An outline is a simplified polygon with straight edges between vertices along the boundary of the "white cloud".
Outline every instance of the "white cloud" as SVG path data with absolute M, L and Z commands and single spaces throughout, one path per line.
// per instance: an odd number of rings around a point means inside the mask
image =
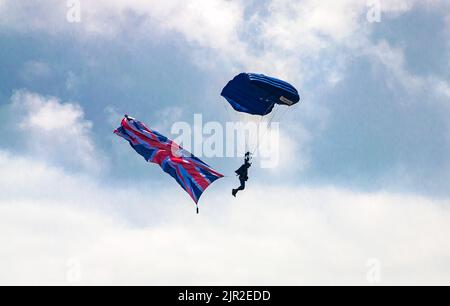
M 70 24 L 66 19 L 68 8 L 65 1 L 53 0 L 39 0 L 32 3 L 18 3 L 14 1 L 5 1 L 3 8 L 0 12 L 2 18 L 0 24 L 9 27 L 25 31 L 34 31 L 41 30 L 56 34 L 62 33 L 69 30 L 83 30 L 86 35 L 104 35 L 108 37 L 113 37 L 127 21 L 127 13 L 133 13 L 146 17 L 146 21 L 143 25 L 150 31 L 152 26 L 157 26 L 163 30 L 179 32 L 186 35 L 187 40 L 206 47 L 219 48 L 228 47 L 228 43 L 235 37 L 235 25 L 242 17 L 242 7 L 240 1 L 202 0 L 171 0 L 167 1 L 151 0 L 112 0 L 81 1 L 81 16 L 82 22 L 78 24 Z M 27 16 L 28 23 L 21 22 Z M 115 19 L 116 23 L 110 23 L 111 19 Z
M 103 0 L 82 2 L 82 23 L 72 24 L 66 21 L 67 7 L 65 1 L 51 0 L 40 0 L 33 3 L 21 3 L 6 0 L 0 13 L 3 26 L 28 31 L 42 30 L 57 34 L 75 30 L 82 34 L 115 38 L 116 34 L 126 27 L 130 13 L 143 17 L 134 32 L 140 35 L 173 32 L 181 34 L 187 41 L 202 48 L 211 49 L 218 55 L 223 56 L 236 63 L 250 68 L 255 66 L 260 67 L 267 60 L 276 60 L 265 68 L 275 67 L 287 69 L 294 63 L 298 66 L 300 61 L 294 57 L 307 55 L 312 58 L 319 51 L 332 47 L 337 43 L 349 43 L 360 35 L 370 33 L 365 31 L 370 24 L 364 19 L 369 8 L 366 1 L 356 0 L 326 1 L 310 0 L 293 1 L 289 0 L 269 0 L 266 11 L 255 9 L 253 1 L 193 0 L 170 0 L 166 1 L 152 0 Z M 391 0 L 382 2 L 382 12 L 398 14 L 406 12 L 419 5 L 426 8 L 434 8 L 446 5 L 446 1 L 438 0 L 419 1 L 415 0 Z M 284 62 L 276 59 L 280 57 L 285 58 Z M 29 20 L 25 24 L 22 20 Z
M 61 164 L 69 165 L 97 171 L 104 165 L 104 160 L 98 154 L 91 136 L 92 123 L 86 119 L 83 110 L 79 105 L 71 103 L 62 103 L 57 97 L 45 97 L 38 94 L 29 92 L 24 90 L 20 90 L 15 93 L 12 98 L 12 106 L 19 121 L 18 127 L 21 131 L 30 152 L 35 158 L 39 158 Z
M 182 120 L 185 111 L 184 107 L 180 106 L 172 106 L 168 107 L 164 107 L 157 111 L 156 111 L 154 116 L 155 118 L 154 126 L 156 131 L 164 131 L 168 132 L 171 131 L 173 124 Z
M 223 196 L 225 181 L 219 181 L 205 195 L 201 204 L 201 214 L 196 216 L 192 204 L 177 186 L 160 192 L 148 186 L 105 186 L 93 178 L 71 175 L 42 163 L 0 152 L 0 167 L 9 174 L 0 176 L 0 241 L 1 245 L 0 284 L 67 284 L 73 258 L 80 263 L 81 282 L 88 284 L 302 284 L 367 284 L 367 259 L 378 258 L 382 265 L 382 284 L 414 284 L 427 283 L 448 284 L 448 266 L 450 262 L 450 247 L 447 242 L 450 231 L 450 214 L 448 201 L 432 200 L 414 196 L 379 193 L 371 194 L 357 193 L 331 188 L 310 188 L 290 186 L 253 186 L 236 200 Z
M 79 79 L 72 71 L 68 71 L 66 79 L 65 84 L 66 91 L 67 90 L 70 92 L 76 91 L 78 87 L 79 83 Z
M 343 283 L 366 284 L 366 263 L 369 258 L 378 258 L 382 264 L 382 282 L 387 283 L 448 283 L 450 216 L 448 200 L 434 200 L 416 196 L 381 193 L 369 194 L 330 188 L 310 188 L 295 186 L 252 186 L 236 200 L 222 196 L 230 193 L 224 180 L 217 183 L 203 196 L 201 216 L 194 216 L 190 201 L 177 186 L 159 188 L 158 181 L 144 186 L 105 186 L 98 177 L 70 174 L 49 164 L 71 164 L 89 169 L 98 166 L 99 159 L 91 135 L 92 125 L 77 104 L 62 102 L 56 98 L 20 91 L 12 97 L 32 157 L 19 158 L 0 152 L 0 168 L 5 175 L 0 176 L 0 283 L 66 283 L 70 257 L 80 260 L 83 283 L 208 284 L 282 284 Z M 403 52 L 385 43 L 375 45 L 368 51 L 360 46 L 367 42 L 368 24 L 359 19 L 365 15 L 365 1 L 300 1 L 272 0 L 267 12 L 246 16 L 244 1 L 183 1 L 179 0 L 159 1 L 83 1 L 82 24 L 67 24 L 65 1 L 46 1 L 29 2 L 0 1 L 0 26 L 27 31 L 46 31 L 55 35 L 79 30 L 84 35 L 115 37 L 130 11 L 146 18 L 139 31 L 155 37 L 171 32 L 180 35 L 196 50 L 203 50 L 217 60 L 229 61 L 234 70 L 256 70 L 301 82 L 304 76 L 319 73 L 331 76 L 328 81 L 333 86 L 341 79 L 345 64 L 335 67 L 329 62 L 345 62 L 349 46 L 372 56 L 388 70 L 393 82 L 398 82 L 409 90 L 420 90 L 431 81 L 408 71 Z M 436 4 L 442 1 L 400 1 L 385 1 L 385 11 L 397 14 L 410 10 L 415 3 Z M 448 95 L 448 83 L 437 82 L 437 91 Z M 298 140 L 286 139 L 286 146 L 298 144 Z
M 424 83 L 421 78 L 409 72 L 406 67 L 405 58 L 403 50 L 398 48 L 394 48 L 385 41 L 383 41 L 376 45 L 367 44 L 367 51 L 369 58 L 373 58 L 374 62 L 381 63 L 381 65 L 388 73 L 389 78 L 388 81 L 393 89 L 395 88 L 398 82 L 404 88 L 410 91 L 419 91 L 423 90 Z
M 439 80 L 433 80 L 434 85 L 435 83 L 435 88 L 438 94 L 440 94 L 445 97 L 445 98 L 450 99 L 450 84 L 447 82 L 443 80 Z
M 368 43 L 364 51 L 376 66 L 374 67 L 382 67 L 386 73 L 387 77 L 386 79 L 387 83 L 392 89 L 396 90 L 399 84 L 408 94 L 415 94 L 419 93 L 430 96 L 430 92 L 436 98 L 431 101 L 440 101 L 444 98 L 445 103 L 450 96 L 450 84 L 446 80 L 436 76 L 423 76 L 414 74 L 408 70 L 406 61 L 403 49 L 394 47 L 385 41 L 381 41 L 380 43 L 373 45 Z
M 39 80 L 46 79 L 51 76 L 52 71 L 48 64 L 44 62 L 40 61 L 32 60 L 34 61 L 29 61 L 23 64 L 22 68 L 19 72 L 20 77 L 24 80 L 27 81 L 34 81 Z
M 332 58 L 337 55 L 332 52 L 341 46 L 360 40 L 359 36 L 366 36 L 370 25 L 364 18 L 368 9 L 365 1 L 356 0 L 328 1 L 306 0 L 301 1 L 283 0 L 269 0 L 266 12 L 254 9 L 252 1 L 194 0 L 170 0 L 162 2 L 158 0 L 103 0 L 82 2 L 82 23 L 73 25 L 65 20 L 67 9 L 64 2 L 53 0 L 42 0 L 24 4 L 13 1 L 6 1 L 3 9 L 0 13 L 3 26 L 28 31 L 42 30 L 55 34 L 78 31 L 81 36 L 100 36 L 114 38 L 127 24 L 130 13 L 141 16 L 143 21 L 134 27 L 133 33 L 151 36 L 153 41 L 167 33 L 177 33 L 194 46 L 208 52 L 212 58 L 217 56 L 233 65 L 238 69 L 264 71 L 286 77 L 299 79 L 315 70 L 320 62 L 314 59 L 326 55 Z M 383 11 L 387 13 L 404 13 L 417 4 L 427 7 L 444 3 L 440 1 L 392 0 L 383 2 Z M 27 24 L 21 21 L 28 20 Z
M 270 171 L 270 175 L 277 179 L 281 178 L 286 179 L 299 174 L 309 166 L 309 153 L 308 151 L 311 140 L 311 135 L 301 123 L 289 123 L 289 129 L 287 130 L 280 128 L 276 129 L 272 128 L 268 129 L 263 123 L 260 127 L 261 131 L 257 139 L 249 145 L 251 151 L 253 150 L 259 154 L 256 158 L 259 162 L 258 165 L 265 171 Z
M 262 6 L 251 1 L 195 0 L 114 0 L 82 1 L 82 23 L 70 24 L 65 20 L 67 8 L 63 0 L 42 0 L 26 4 L 8 0 L 0 14 L 0 25 L 26 31 L 43 30 L 53 34 L 72 33 L 77 39 L 102 38 L 116 39 L 122 31 L 132 27 L 134 35 L 130 39 L 158 41 L 181 37 L 191 46 L 184 50 L 193 57 L 194 63 L 206 69 L 220 67 L 221 71 L 239 72 L 244 70 L 260 72 L 286 79 L 302 90 L 307 81 L 315 80 L 317 88 L 307 89 L 323 91 L 323 87 L 334 87 L 344 78 L 348 62 L 361 54 L 371 56 L 377 53 L 384 64 L 395 64 L 390 70 L 393 80 L 409 87 L 422 87 L 420 77 L 408 72 L 400 51 L 385 45 L 371 42 L 369 38 L 375 25 L 368 22 L 366 16 L 368 10 L 367 1 L 355 0 L 298 0 L 269 0 Z M 437 0 L 419 1 L 413 0 L 382 1 L 383 18 L 394 18 L 415 8 L 441 10 L 449 5 L 447 1 Z M 318 117 L 318 107 L 314 108 L 312 116 Z M 132 16 L 139 16 L 135 21 Z M 23 24 L 22 20 L 30 21 Z

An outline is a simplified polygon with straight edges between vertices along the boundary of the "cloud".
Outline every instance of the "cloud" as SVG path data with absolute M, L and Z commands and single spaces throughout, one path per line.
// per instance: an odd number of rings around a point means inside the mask
M 199 59 L 203 56 L 216 59 L 216 64 L 226 62 L 236 69 L 264 71 L 284 77 L 301 79 L 314 71 L 327 68 L 320 66 L 319 58 L 324 57 L 335 58 L 338 51 L 340 56 L 346 56 L 339 48 L 356 43 L 369 34 L 370 25 L 365 19 L 368 9 L 366 2 L 358 0 L 327 1 L 307 0 L 300 1 L 282 0 L 272 0 L 255 5 L 256 1 L 190 0 L 171 0 L 162 2 L 158 0 L 105 0 L 81 2 L 82 23 L 76 24 L 67 22 L 66 17 L 68 9 L 64 2 L 53 0 L 41 0 L 30 3 L 18 3 L 14 1 L 6 1 L 0 13 L 3 26 L 24 31 L 44 31 L 56 35 L 64 33 L 75 33 L 81 38 L 101 37 L 114 39 L 132 23 L 135 35 L 151 38 L 155 41 L 174 33 L 184 38 L 193 48 L 193 55 L 200 53 Z M 428 1 L 396 0 L 383 3 L 383 12 L 400 14 L 410 10 L 416 5 L 423 5 L 427 7 L 440 5 L 444 1 Z M 27 24 L 21 21 L 28 20 Z M 212 61 L 199 61 L 203 63 Z
M 337 43 L 348 43 L 359 35 L 366 35 L 369 24 L 365 18 L 369 8 L 366 2 L 358 0 L 327 1 L 307 0 L 298 1 L 284 0 L 270 0 L 256 6 L 255 1 L 191 0 L 170 0 L 162 2 L 158 0 L 104 0 L 81 2 L 82 22 L 78 24 L 70 24 L 66 19 L 68 8 L 65 3 L 57 0 L 40 0 L 33 3 L 19 3 L 12 1 L 5 1 L 1 12 L 3 26 L 26 31 L 34 31 L 41 30 L 56 34 L 77 30 L 73 33 L 114 38 L 134 18 L 141 17 L 134 31 L 137 35 L 179 33 L 191 44 L 208 49 L 244 65 L 261 64 L 263 60 L 288 55 L 290 60 L 294 60 L 293 53 L 312 56 L 323 49 L 332 47 Z M 387 14 L 398 14 L 408 12 L 416 6 L 435 8 L 446 5 L 446 1 L 436 0 L 423 1 L 409 0 L 382 1 L 382 10 Z M 279 61 L 272 66 L 282 65 Z M 23 18 L 30 21 L 23 24 Z
M 32 60 L 25 63 L 23 65 L 19 74 L 22 79 L 26 81 L 34 81 L 38 80 L 47 79 L 51 76 L 52 72 L 52 71 L 48 64 L 44 62 Z
M 73 168 L 80 167 L 94 171 L 100 170 L 104 164 L 104 159 L 100 157 L 96 149 L 91 135 L 92 123 L 86 119 L 83 110 L 78 104 L 61 102 L 57 97 L 47 97 L 24 90 L 19 90 L 12 97 L 12 107 L 19 121 L 18 127 L 24 137 L 29 151 L 35 158 L 39 158 L 59 164 L 68 166 Z
M 76 91 L 79 85 L 79 79 L 72 71 L 68 71 L 66 79 L 65 84 L 66 91 L 67 90 L 70 92 Z
M 376 60 L 387 70 L 391 87 L 395 89 L 396 85 L 391 82 L 398 83 L 404 88 L 411 91 L 423 90 L 423 80 L 408 71 L 406 65 L 404 53 L 401 49 L 390 46 L 386 41 L 383 41 L 375 45 L 368 45 L 367 50 L 370 59 L 370 57 Z
M 394 47 L 385 41 L 382 41 L 377 44 L 367 44 L 365 51 L 376 67 L 383 67 L 387 73 L 387 84 L 394 90 L 398 89 L 398 85 L 410 94 L 428 94 L 431 92 L 434 96 L 434 101 L 441 101 L 442 98 L 447 99 L 450 97 L 450 85 L 446 80 L 436 76 L 423 76 L 414 74 L 408 70 L 404 52 L 401 48 Z
M 263 171 L 270 171 L 270 175 L 276 177 L 286 179 L 296 175 L 305 170 L 309 165 L 309 148 L 311 140 L 311 135 L 301 123 L 295 123 L 290 125 L 288 130 L 283 129 L 278 126 L 269 128 L 263 124 L 260 125 L 260 129 L 259 136 L 254 139 L 254 141 L 249 141 L 249 145 L 250 151 L 254 150 L 258 155 L 254 157 L 260 162 L 256 164 L 265 170 Z
M 335 88 L 345 77 L 349 63 L 359 55 L 374 57 L 387 68 L 392 82 L 398 82 L 408 88 L 432 86 L 437 76 L 430 76 L 428 80 L 424 80 L 408 71 L 401 50 L 393 48 L 385 43 L 375 43 L 371 41 L 371 34 L 376 25 L 369 23 L 366 18 L 369 8 L 366 1 L 354 0 L 332 1 L 303 0 L 299 1 L 283 0 L 256 1 L 190 0 L 170 0 L 162 2 L 158 0 L 106 0 L 82 2 L 82 23 L 72 24 L 66 21 L 67 8 L 66 3 L 55 0 L 42 0 L 31 3 L 18 3 L 14 1 L 6 1 L 0 19 L 5 28 L 23 31 L 43 31 L 55 35 L 70 34 L 76 41 L 94 39 L 117 39 L 123 37 L 156 43 L 175 39 L 184 41 L 182 51 L 192 58 L 192 62 L 204 69 L 221 72 L 219 78 L 243 71 L 256 71 L 286 79 L 309 94 Z M 382 1 L 383 21 L 395 18 L 414 9 L 425 9 L 441 10 L 449 4 L 440 0 L 419 1 L 414 0 Z M 321 116 L 320 105 L 315 105 L 307 115 L 317 118 Z M 440 84 L 436 90 L 445 93 L 445 85 Z M 320 125 L 325 125 L 326 118 L 319 118 Z M 30 21 L 23 24 L 22 20 Z
M 185 110 L 183 106 L 170 106 L 168 107 L 164 107 L 156 111 L 154 116 L 155 120 L 154 124 L 155 130 L 162 131 L 171 131 L 173 124 L 182 120 Z
M 448 200 L 437 200 L 408 194 L 376 193 L 361 193 L 329 187 L 309 187 L 287 184 L 285 178 L 278 178 L 279 184 L 254 184 L 236 200 L 229 201 L 230 187 L 225 179 L 215 183 L 202 199 L 201 216 L 195 216 L 192 203 L 174 182 L 167 185 L 163 179 L 128 185 L 126 181 L 103 183 L 106 179 L 93 170 L 102 165 L 101 153 L 94 147 L 91 124 L 78 104 L 19 90 L 12 98 L 22 135 L 27 139 L 25 153 L 20 157 L 10 152 L 0 152 L 0 168 L 4 174 L 0 178 L 0 284 L 66 284 L 74 267 L 73 262 L 80 264 L 81 282 L 88 284 L 120 283 L 159 284 L 367 284 L 367 260 L 375 257 L 382 265 L 382 283 L 387 284 L 448 283 L 450 217 Z M 83 1 L 82 24 L 69 24 L 65 18 L 67 9 L 65 1 L 48 0 L 32 2 L 0 1 L 0 25 L 2 29 L 35 32 L 44 31 L 52 35 L 75 34 L 80 39 L 101 38 L 116 39 L 133 18 L 135 34 L 155 40 L 181 36 L 191 46 L 188 52 L 210 66 L 226 64 L 225 70 L 256 70 L 291 79 L 298 84 L 316 78 L 334 87 L 343 79 L 350 51 L 372 57 L 377 66 L 387 70 L 392 87 L 398 84 L 410 92 L 423 91 L 429 84 L 441 96 L 448 95 L 448 82 L 412 74 L 409 70 L 402 50 L 383 42 L 374 44 L 369 42 L 370 26 L 363 18 L 367 10 L 365 1 L 300 1 L 272 0 L 258 10 L 252 10 L 248 1 L 137 0 Z M 438 5 L 444 1 L 395 1 L 384 2 L 384 11 L 394 16 L 409 11 L 416 5 Z M 312 135 L 301 128 L 297 139 L 283 138 L 283 146 L 291 151 L 302 150 Z M 76 84 L 69 74 L 66 89 L 76 89 Z M 113 108 L 108 108 L 111 119 L 118 116 Z M 75 174 L 68 170 L 70 166 L 81 169 Z M 304 167 L 308 160 L 302 158 L 299 166 Z
M 433 82 L 435 85 L 435 90 L 436 90 L 438 94 L 440 94 L 444 97 L 448 99 L 450 98 L 450 84 L 447 82 L 443 80 L 434 80 Z
M 219 182 L 206 193 L 201 205 L 201 214 L 196 216 L 192 204 L 179 189 L 157 189 L 146 186 L 106 186 L 93 177 L 70 174 L 41 162 L 0 152 L 0 168 L 6 170 L 9 175 L 0 177 L 0 241 L 1 245 L 0 284 L 67 284 L 72 282 L 90 284 L 235 284 L 284 284 L 367 284 L 367 260 L 377 258 L 381 264 L 382 284 L 395 284 L 448 283 L 448 266 L 450 262 L 450 248 L 447 242 L 450 233 L 448 201 L 439 201 L 408 195 L 380 193 L 366 194 L 331 188 L 311 188 L 285 185 L 271 186 L 264 185 L 254 186 L 236 200 L 221 196 L 225 191 Z M 79 268 L 79 279 L 70 277 L 73 270 Z
M 65 2 L 54 0 L 39 0 L 32 3 L 17 3 L 13 1 L 5 1 L 0 12 L 2 19 L 1 25 L 22 31 L 45 31 L 55 35 L 73 30 L 86 35 L 102 35 L 113 38 L 133 15 L 145 17 L 145 22 L 139 25 L 145 27 L 149 30 L 149 25 L 156 25 L 162 30 L 179 32 L 185 34 L 188 41 L 208 47 L 217 48 L 229 47 L 228 43 L 236 36 L 234 32 L 236 23 L 242 16 L 242 7 L 240 1 L 202 0 L 198 1 L 171 0 L 162 2 L 158 0 L 120 0 L 108 1 L 104 0 L 92 1 L 81 1 L 81 20 L 80 24 L 68 22 L 66 16 L 70 9 Z M 25 17 L 29 17 L 29 22 L 25 23 L 20 21 Z M 108 21 L 112 19 L 116 20 L 114 24 Z

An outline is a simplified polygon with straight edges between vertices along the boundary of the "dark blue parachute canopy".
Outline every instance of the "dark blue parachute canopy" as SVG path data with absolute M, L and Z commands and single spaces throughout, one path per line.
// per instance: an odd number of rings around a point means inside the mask
M 276 104 L 291 106 L 296 104 L 301 100 L 298 91 L 291 85 L 284 81 L 261 74 L 245 73 L 241 73 L 228 83 L 221 94 L 231 105 L 236 111 L 256 115 L 264 116 L 271 113 Z

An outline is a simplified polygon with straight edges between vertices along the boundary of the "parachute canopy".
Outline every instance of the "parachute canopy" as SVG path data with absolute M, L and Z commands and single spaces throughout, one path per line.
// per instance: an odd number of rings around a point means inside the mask
M 228 83 L 221 94 L 231 105 L 236 111 L 256 115 L 264 116 L 271 113 L 276 104 L 291 106 L 296 104 L 301 100 L 298 91 L 291 85 L 284 81 L 261 74 L 245 73 L 241 73 Z
M 130 117 L 126 116 L 122 121 L 120 126 L 114 133 L 128 141 L 134 150 L 139 154 L 144 157 L 146 161 L 157 164 L 161 167 L 163 171 L 171 175 L 197 204 L 203 192 L 215 181 L 223 177 L 223 175 L 215 171 L 209 166 L 171 140 L 155 131 L 151 130 L 142 123 Z

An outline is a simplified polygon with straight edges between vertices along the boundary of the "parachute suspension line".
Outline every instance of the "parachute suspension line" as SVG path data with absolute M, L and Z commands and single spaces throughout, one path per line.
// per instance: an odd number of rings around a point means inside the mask
M 244 124 L 243 133 L 244 131 L 245 151 L 243 153 L 244 156 L 249 149 L 249 140 L 248 135 L 246 129 L 247 124 L 250 122 L 248 115 L 242 114 L 241 117 L 241 123 Z
M 237 123 L 241 122 L 245 123 L 245 118 L 244 114 L 240 114 L 242 113 L 235 114 L 229 110 L 229 106 L 225 100 L 222 100 L 223 106 L 224 107 L 228 117 L 228 120 L 232 123 Z M 248 142 L 246 137 L 245 142 L 245 147 L 246 153 L 248 150 Z M 239 148 L 237 148 L 238 153 L 239 155 Z
M 253 154 L 257 152 L 262 142 L 260 138 L 262 134 L 267 133 L 272 130 L 272 121 L 274 120 L 277 108 L 274 110 L 273 109 L 277 104 L 282 105 L 292 106 L 300 101 L 300 97 L 297 90 L 290 84 L 284 81 L 271 77 L 260 74 L 246 73 L 241 73 L 233 78 L 223 89 L 221 95 L 233 106 L 234 110 L 240 113 L 245 113 L 251 115 L 260 115 L 259 125 L 257 129 L 258 137 L 252 137 L 252 133 L 245 133 L 245 148 L 247 152 L 253 151 Z M 266 130 L 260 133 L 260 127 L 262 122 L 269 119 L 268 115 L 274 111 L 270 120 Z M 241 140 L 240 141 L 238 151 L 243 147 Z M 258 119 L 255 117 L 251 117 L 255 124 Z M 254 130 L 252 127 L 251 131 L 253 134 Z M 252 144 L 256 141 L 255 145 Z
M 289 107 L 285 107 L 284 111 L 283 111 L 278 119 L 281 121 L 283 120 L 286 115 L 289 109 Z M 292 109 L 292 106 L 291 107 Z
M 249 139 L 247 131 L 245 131 L 245 149 L 244 156 L 249 150 Z
M 236 151 L 237 155 L 241 155 L 241 151 L 242 149 L 247 150 L 248 144 L 247 138 L 246 136 L 245 129 L 241 128 L 237 129 L 236 149 Z M 237 119 L 238 120 L 233 123 L 237 123 L 240 128 L 240 124 L 242 124 L 245 128 L 245 124 L 248 123 L 249 119 L 247 118 L 245 114 L 239 112 L 238 114 L 237 112 Z M 242 135 L 244 138 L 244 148 L 242 148 L 240 141 Z M 242 153 L 242 155 L 244 154 L 246 153 Z
M 249 132 L 251 131 L 247 131 L 244 127 L 245 137 L 245 150 L 244 154 L 248 153 L 249 152 L 253 155 L 256 151 L 258 147 L 259 141 L 260 143 L 259 136 L 259 128 L 261 125 L 266 115 L 260 115 L 258 119 L 256 119 L 251 115 L 247 115 L 247 116 L 251 116 L 252 119 L 248 119 L 246 123 L 255 123 L 257 128 L 257 134 L 254 142 L 251 142 Z M 245 117 L 246 115 L 241 115 Z M 267 113 L 267 111 L 270 107 L 266 110 Z
M 225 100 L 222 100 L 223 105 L 226 111 L 228 118 L 228 120 L 233 121 L 233 119 L 229 110 L 228 107 L 227 102 L 226 104 Z
M 250 154 L 254 155 L 257 152 L 260 145 L 260 143 L 262 140 L 260 139 L 259 130 L 263 122 L 264 118 L 265 115 L 261 116 L 261 117 L 257 127 L 257 134 L 255 147 L 252 153 Z M 266 111 L 267 113 L 267 110 Z
M 256 147 L 251 154 L 254 155 L 258 150 L 260 146 L 262 140 L 263 139 L 267 136 L 268 133 L 271 128 L 271 124 L 278 110 L 278 108 L 276 108 L 272 113 L 268 122 L 268 127 L 265 132 L 264 135 L 265 136 L 261 139 L 260 135 L 259 134 L 259 129 L 262 123 L 265 116 L 266 115 L 262 115 L 259 122 L 258 129 L 257 142 L 255 146 Z M 266 114 L 269 109 L 270 109 L 270 105 L 265 112 Z M 273 104 L 272 108 L 274 106 Z
M 262 138 L 259 134 L 259 129 L 262 123 L 262 121 L 261 121 L 259 126 L 258 127 L 258 132 L 257 143 L 255 148 L 252 153 L 253 156 L 259 149 L 261 145 L 261 143 L 265 138 L 271 129 L 271 125 L 272 121 L 274 118 L 277 111 L 276 109 L 271 116 L 267 123 L 267 127 Z
M 278 113 L 278 107 L 274 112 L 271 118 L 268 123 L 268 128 L 265 133 L 264 138 L 265 138 L 270 131 L 271 134 L 272 128 L 272 123 Z M 288 110 L 289 110 L 289 107 L 285 107 L 284 111 L 282 112 L 281 113 L 278 119 L 279 120 L 281 121 L 286 115 Z M 258 146 L 254 153 L 253 154 L 259 149 L 260 145 L 258 145 Z

